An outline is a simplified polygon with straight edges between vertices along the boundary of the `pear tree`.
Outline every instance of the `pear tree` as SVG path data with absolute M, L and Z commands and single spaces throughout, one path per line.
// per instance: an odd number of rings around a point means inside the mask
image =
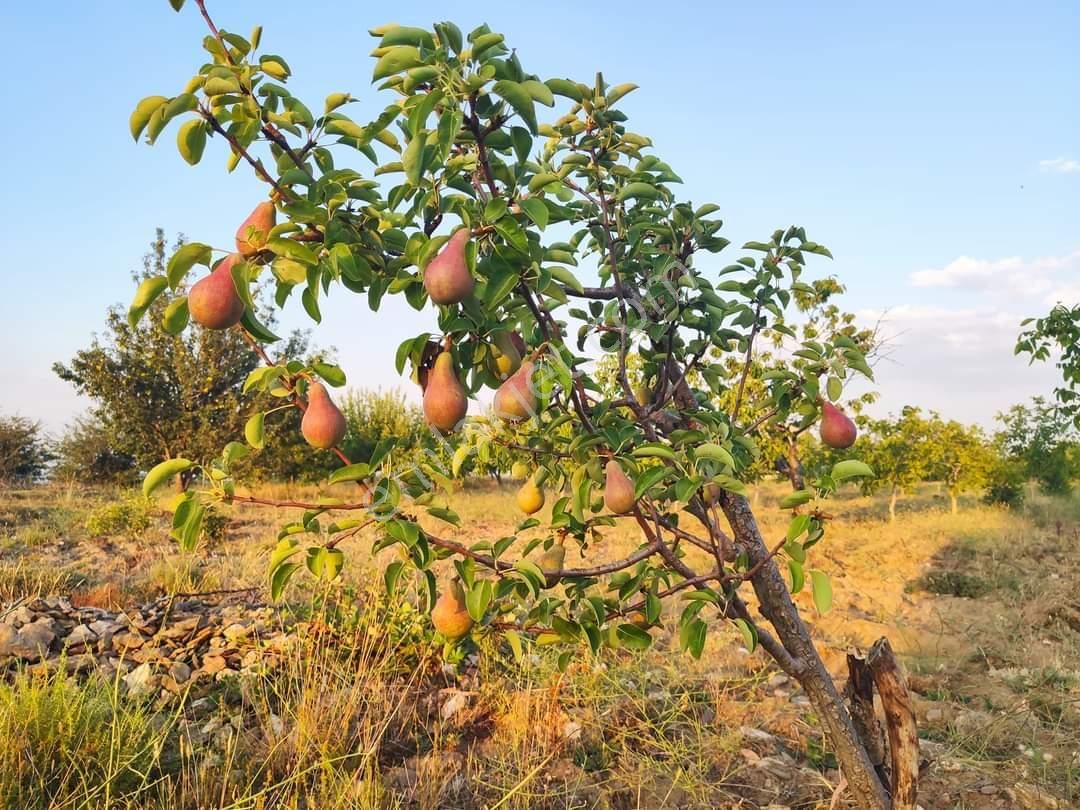
M 373 28 L 373 96 L 386 104 L 371 121 L 352 116 L 352 88 L 334 86 L 318 105 L 292 95 L 288 59 L 260 48 L 261 28 L 244 36 L 217 26 L 203 0 L 193 0 L 207 27 L 200 67 L 176 87 L 138 101 L 130 120 L 132 137 L 158 143 L 170 125 L 184 161 L 221 160 L 229 172 L 242 167 L 264 182 L 267 196 L 239 215 L 235 245 L 187 244 L 172 257 L 164 274 L 143 281 L 130 310 L 133 321 L 165 295 L 172 328 L 183 328 L 189 316 L 208 328 L 238 329 L 263 362 L 246 384 L 276 397 L 280 405 L 251 415 L 246 428 L 211 459 L 166 458 L 145 477 L 147 493 L 181 471 L 198 471 L 206 484 L 175 503 L 174 530 L 179 538 L 197 537 L 206 506 L 274 502 L 243 491 L 232 466 L 264 448 L 268 427 L 288 409 L 304 410 L 303 432 L 315 452 L 332 454 L 341 465 L 325 481 L 356 490 L 287 504 L 304 510 L 302 518 L 283 526 L 269 557 L 268 588 L 276 599 L 295 575 L 335 578 L 346 561 L 342 542 L 368 529 L 375 551 L 395 550 L 384 579 L 392 590 L 414 581 L 445 638 L 498 634 L 515 653 L 533 645 L 563 645 L 562 663 L 577 653 L 646 649 L 664 628 L 694 657 L 710 637 L 740 639 L 752 651 L 759 648 L 804 687 L 844 772 L 848 794 L 862 808 L 914 807 L 917 749 L 911 705 L 887 641 L 879 642 L 863 662 L 887 709 L 890 767 L 884 779 L 882 729 L 873 717 L 846 703 L 819 655 L 791 595 L 811 587 L 819 610 L 829 609 L 829 580 L 813 566 L 814 546 L 824 541 L 829 521 L 824 503 L 842 481 L 872 475 L 868 465 L 849 457 L 782 502 L 791 517 L 783 536 L 764 539 L 746 496 L 744 476 L 758 453 L 757 438 L 766 426 L 819 415 L 822 391 L 868 371 L 863 351 L 838 331 L 818 336 L 800 373 L 766 380 L 767 404 L 751 419 L 740 412 L 756 342 L 796 336 L 788 324 L 797 298 L 814 290 L 803 277 L 806 262 L 831 255 L 799 226 L 781 228 L 732 252 L 715 203 L 694 203 L 679 196 L 680 177 L 631 124 L 620 102 L 637 87 L 597 75 L 588 81 L 533 75 L 501 32 L 440 22 L 428 27 L 389 25 Z M 455 441 L 454 451 L 400 463 L 388 439 L 363 458 L 350 458 L 339 445 L 341 417 L 330 389 L 346 382 L 340 368 L 331 364 L 275 363 L 266 348 L 279 339 L 255 314 L 250 291 L 256 283 L 273 285 L 279 307 L 295 295 L 316 324 L 327 296 L 348 295 L 374 319 L 387 296 L 399 296 L 428 319 L 427 329 L 396 348 L 396 367 L 422 384 L 425 416 L 435 441 Z M 521 521 L 509 536 L 456 541 L 436 527 L 459 524 L 452 496 L 470 455 L 489 460 L 495 448 L 523 472 L 551 509 L 537 511 L 535 493 L 527 491 Z M 640 542 L 628 555 L 613 560 L 601 541 L 606 530 L 631 525 Z M 615 363 L 615 390 L 597 384 L 594 370 L 606 356 Z M 630 367 L 650 381 L 650 397 L 635 396 Z M 733 390 L 732 408 L 715 404 Z M 194 276 L 188 298 L 176 294 Z

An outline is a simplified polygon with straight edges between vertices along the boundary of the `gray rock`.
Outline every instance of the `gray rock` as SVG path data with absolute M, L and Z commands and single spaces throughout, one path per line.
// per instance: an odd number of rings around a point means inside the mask
M 233 623 L 224 628 L 223 634 L 226 639 L 232 642 L 236 642 L 247 638 L 251 633 L 251 628 L 238 623 Z
M 9 657 L 15 655 L 15 649 L 18 643 L 18 631 L 12 624 L 0 623 L 0 658 Z
M 23 605 L 18 608 L 7 615 L 5 619 L 5 623 L 12 624 L 16 626 L 20 626 L 34 622 L 37 616 L 27 605 Z
M 69 645 L 84 644 L 90 644 L 96 642 L 98 638 L 97 634 L 86 625 L 79 624 L 75 626 L 65 639 L 65 643 Z
M 153 666 L 149 663 L 143 663 L 124 676 L 123 679 L 128 689 L 129 694 L 135 696 L 153 693 L 159 684 L 159 677 L 154 674 Z
M 439 713 L 442 720 L 446 721 L 450 719 L 456 714 L 467 707 L 471 699 L 471 693 L 453 689 L 442 690 L 444 699 L 441 705 Z
M 23 659 L 35 659 L 41 657 L 47 657 L 51 646 L 56 637 L 51 628 L 51 620 L 39 621 L 24 625 L 19 631 L 13 654 Z
M 190 666 L 180 661 L 176 661 L 170 666 L 168 671 L 170 676 L 176 683 L 181 684 L 190 679 L 192 671 Z

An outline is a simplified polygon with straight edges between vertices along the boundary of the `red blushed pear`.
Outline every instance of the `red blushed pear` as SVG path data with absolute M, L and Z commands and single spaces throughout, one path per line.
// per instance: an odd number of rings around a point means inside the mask
M 618 462 L 614 459 L 610 459 L 607 463 L 605 471 L 604 503 L 609 510 L 616 514 L 625 514 L 633 510 L 636 501 L 634 484 L 624 472 Z
M 192 320 L 205 328 L 217 330 L 226 329 L 238 323 L 244 314 L 245 306 L 238 293 L 231 272 L 232 267 L 244 259 L 238 254 L 230 254 L 218 264 L 212 272 L 194 284 L 188 294 L 188 308 Z
M 531 417 L 536 413 L 538 402 L 533 381 L 535 366 L 531 360 L 525 360 L 514 374 L 499 386 L 494 398 L 494 411 L 499 418 L 510 421 L 520 421 Z
M 849 447 L 855 442 L 857 435 L 857 429 L 855 423 L 838 408 L 826 401 L 822 401 L 822 416 L 820 424 L 820 438 L 824 444 L 834 449 L 845 449 Z
M 423 396 L 423 411 L 428 425 L 446 433 L 452 432 L 466 415 L 468 407 L 467 394 L 455 371 L 452 354 L 445 349 L 438 356 L 433 367 L 428 374 Z
M 263 248 L 268 240 L 270 232 L 276 223 L 276 210 L 272 202 L 267 201 L 258 204 L 249 216 L 245 219 L 236 232 L 236 243 L 237 251 L 245 257 L 253 256 Z
M 438 254 L 428 264 L 425 270 L 423 281 L 425 289 L 433 302 L 442 305 L 450 305 L 460 303 L 472 293 L 475 283 L 468 269 L 465 252 L 470 236 L 469 228 L 462 228 L 454 233 L 443 246 Z
M 473 625 L 473 621 L 467 610 L 464 589 L 459 581 L 454 580 L 444 592 L 438 598 L 431 612 L 432 623 L 436 630 L 450 641 L 458 641 L 469 633 Z
M 308 444 L 318 449 L 329 449 L 340 443 L 345 436 L 347 429 L 347 423 L 344 416 L 334 403 L 321 383 L 311 383 L 308 392 L 308 405 L 301 422 L 301 432 Z

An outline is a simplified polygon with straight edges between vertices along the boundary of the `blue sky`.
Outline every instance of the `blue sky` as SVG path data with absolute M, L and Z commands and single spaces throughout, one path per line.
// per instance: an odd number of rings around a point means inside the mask
M 738 244 L 796 222 L 837 257 L 810 265 L 812 275 L 836 274 L 849 286 L 845 305 L 870 323 L 884 314 L 892 358 L 878 366 L 879 412 L 917 403 L 957 418 L 989 424 L 998 409 L 1051 388 L 1054 370 L 1011 358 L 1018 319 L 1045 311 L 1054 300 L 1080 301 L 1080 5 L 1074 3 L 724 3 L 705 6 L 655 3 L 591 4 L 584 3 L 502 4 L 397 2 L 393 6 L 309 0 L 306 4 L 209 0 L 219 25 L 246 35 L 254 22 L 264 25 L 262 50 L 283 54 L 293 68 L 292 90 L 317 110 L 327 92 L 349 91 L 362 100 L 349 113 L 362 122 L 387 102 L 371 89 L 368 27 L 387 22 L 422 24 L 451 18 L 467 29 L 484 20 L 506 35 L 528 71 L 589 81 L 599 68 L 609 81 L 641 85 L 621 106 L 685 180 L 685 197 L 722 205 L 726 235 Z M 245 172 L 223 173 L 223 144 L 211 142 L 201 165 L 188 168 L 175 151 L 172 129 L 152 148 L 131 141 L 126 122 L 137 99 L 150 94 L 175 95 L 202 61 L 203 24 L 192 3 L 177 16 L 164 0 L 113 3 L 5 4 L 0 12 L 8 68 L 0 146 L 7 159 L 0 217 L 6 259 L 0 284 L 0 335 L 6 348 L 0 413 L 24 413 L 57 430 L 86 406 L 49 371 L 53 361 L 69 359 L 103 323 L 105 307 L 131 298 L 131 277 L 156 226 L 223 247 L 264 189 Z M 401 339 L 430 327 L 433 317 L 398 304 L 375 315 L 343 291 L 326 308 L 315 342 L 334 346 L 353 386 L 396 386 L 393 351 Z M 285 326 L 305 326 L 300 309 L 290 307 Z

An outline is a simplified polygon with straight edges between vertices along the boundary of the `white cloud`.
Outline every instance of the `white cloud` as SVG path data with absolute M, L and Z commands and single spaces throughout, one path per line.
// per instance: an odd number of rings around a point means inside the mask
M 1041 171 L 1049 173 L 1053 173 L 1068 174 L 1080 172 L 1080 160 L 1071 159 L 1063 157 L 1052 159 L 1039 161 L 1039 166 Z
M 958 288 L 971 291 L 1000 292 L 1015 296 L 1031 298 L 1055 295 L 1055 288 L 1062 289 L 1063 280 L 1057 277 L 1059 274 L 1080 271 L 1080 249 L 1067 254 L 1027 259 L 1017 256 L 991 260 L 962 256 L 939 268 L 919 270 L 910 275 L 911 286 L 923 288 Z

